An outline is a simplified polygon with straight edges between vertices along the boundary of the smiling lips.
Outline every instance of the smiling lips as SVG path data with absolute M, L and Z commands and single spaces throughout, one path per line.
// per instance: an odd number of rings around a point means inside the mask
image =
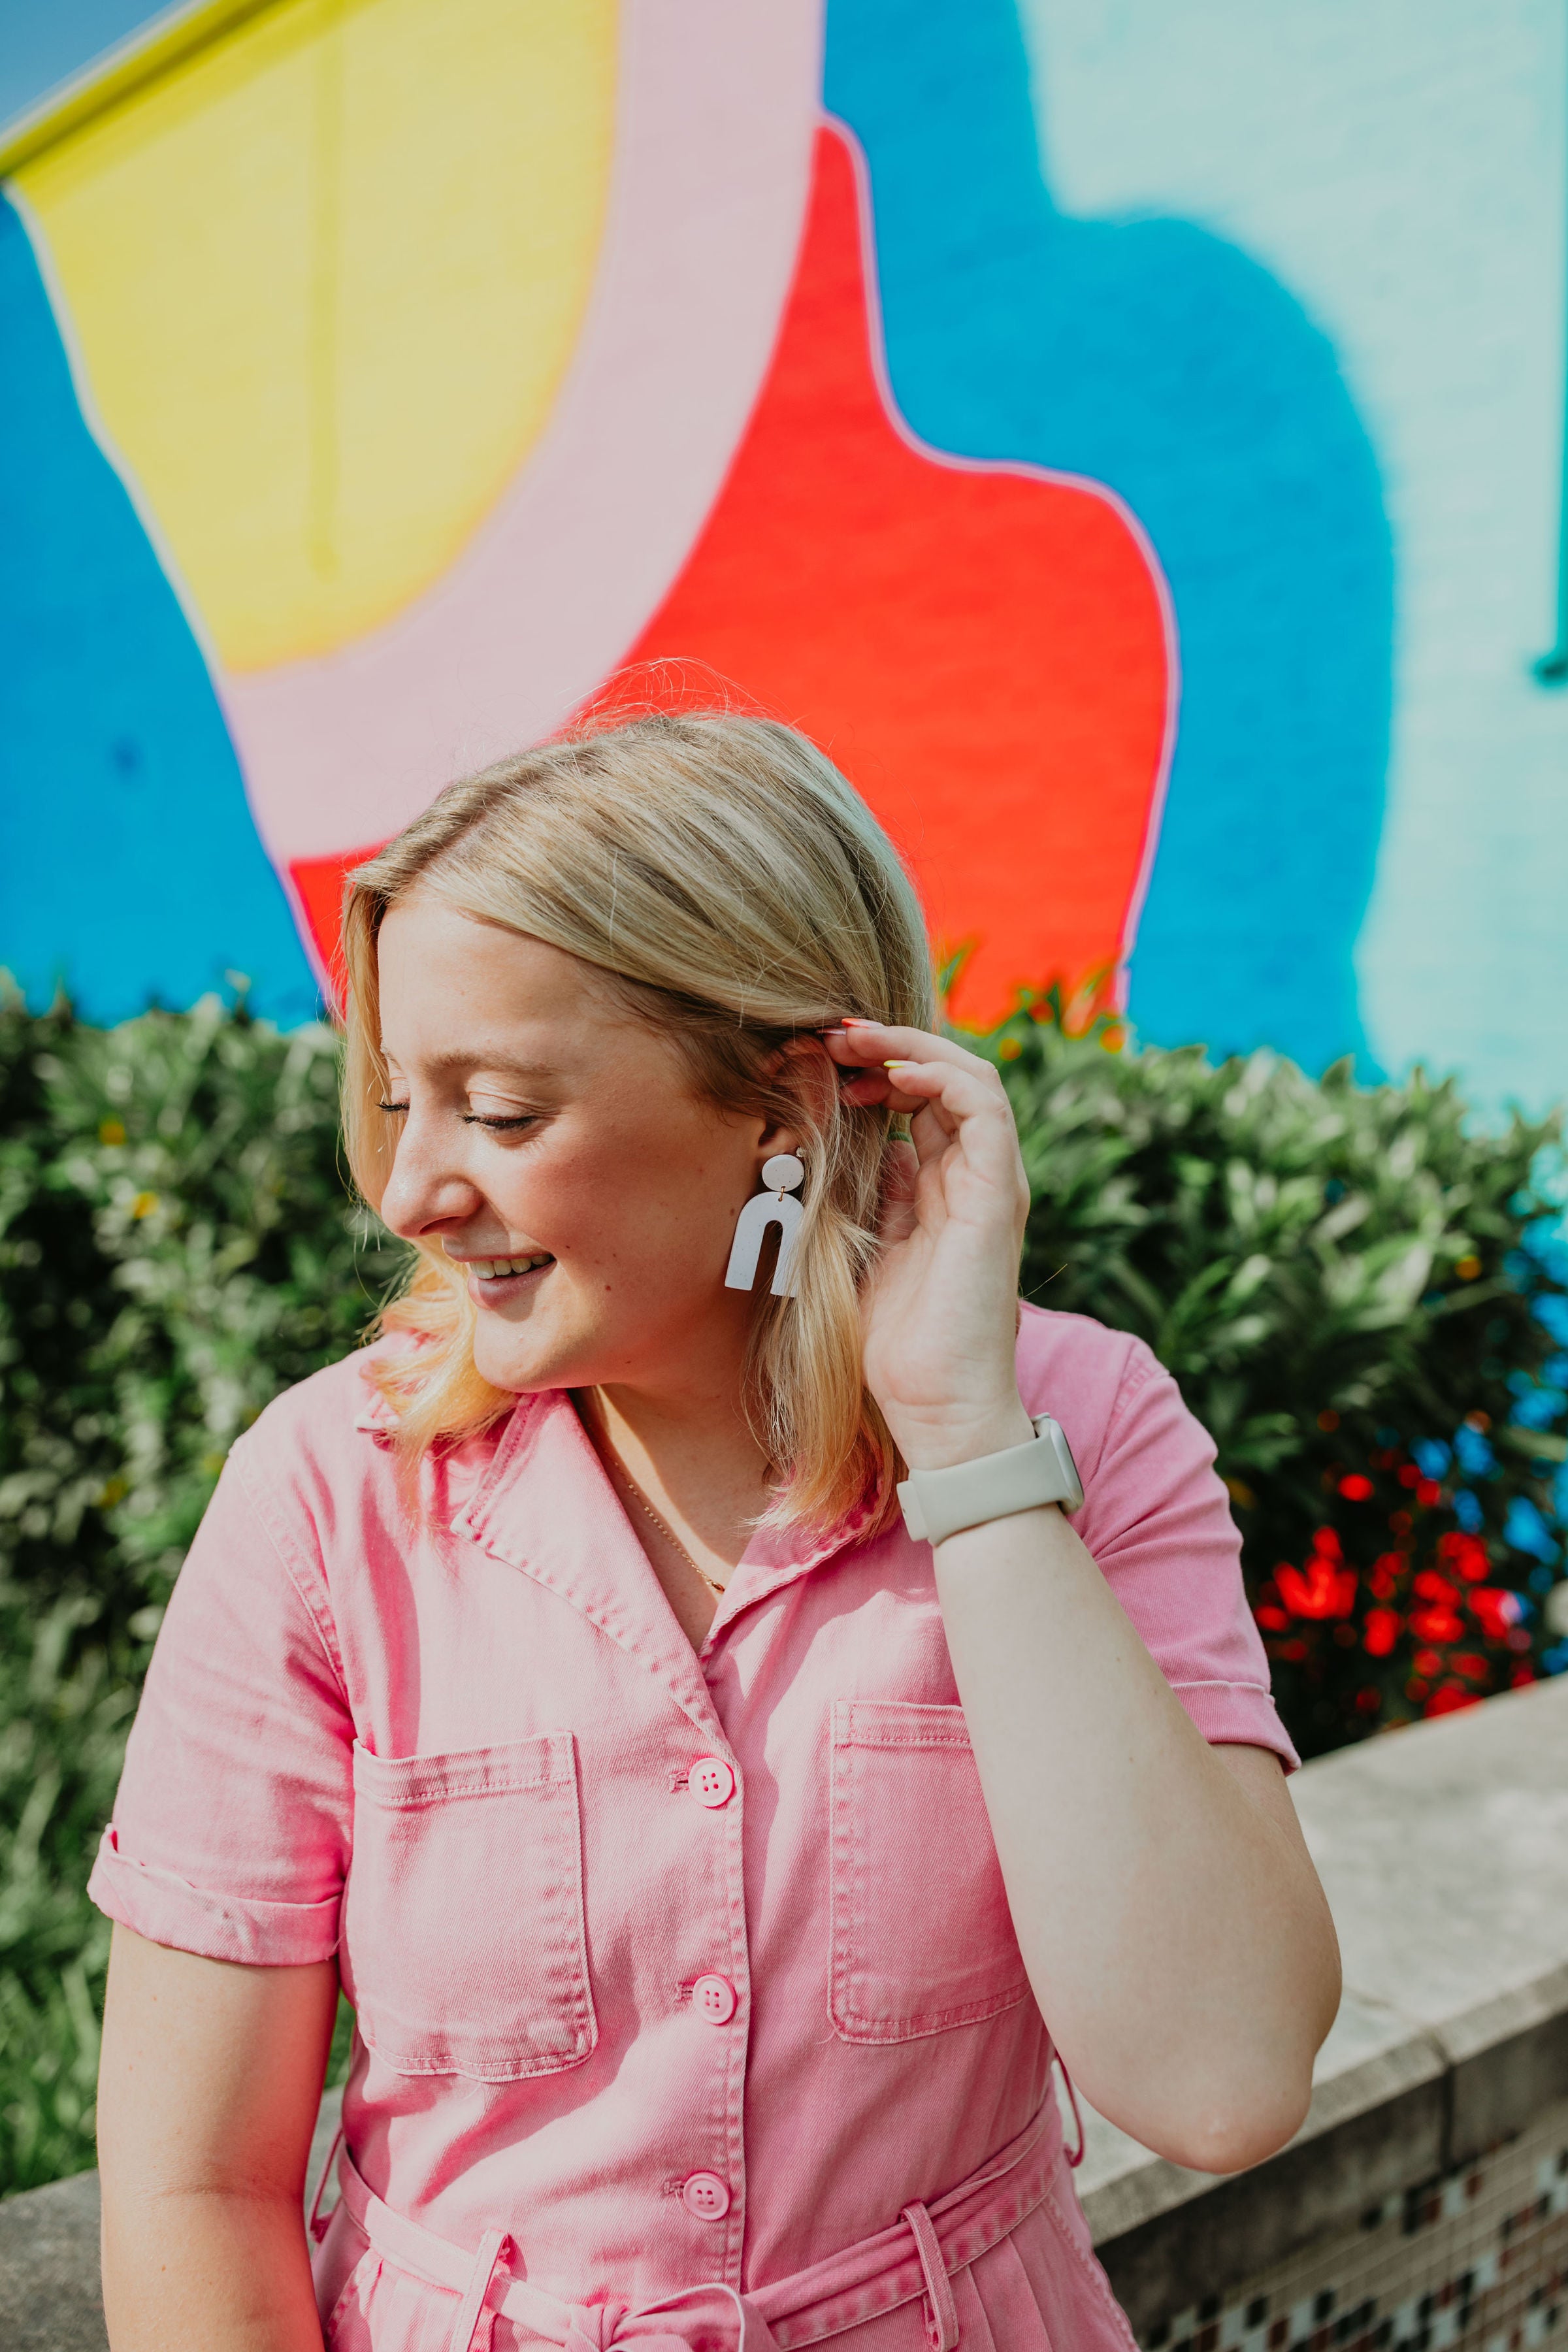
M 468 1274 L 481 1282 L 494 1282 L 531 1272 L 554 1263 L 552 1254 L 537 1253 L 528 1255 L 508 1258 L 474 1258 L 463 1262 Z

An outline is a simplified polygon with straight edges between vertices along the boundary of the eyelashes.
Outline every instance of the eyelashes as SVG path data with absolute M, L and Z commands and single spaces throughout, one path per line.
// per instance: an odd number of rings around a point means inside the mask
M 469 1113 L 462 1115 L 464 1123 L 479 1125 L 494 1133 L 508 1133 L 518 1132 L 537 1123 L 537 1114 L 522 1114 L 505 1117 Z M 380 1100 L 377 1106 L 384 1113 L 394 1116 L 405 1116 L 410 1108 L 409 1103 Z

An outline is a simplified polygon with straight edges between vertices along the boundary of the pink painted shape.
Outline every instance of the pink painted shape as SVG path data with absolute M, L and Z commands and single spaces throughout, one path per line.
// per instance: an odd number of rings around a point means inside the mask
M 821 0 L 626 0 L 616 157 L 604 253 L 581 343 L 542 441 L 468 549 L 439 583 L 394 623 L 326 658 L 216 680 L 260 834 L 279 867 L 388 836 L 416 814 L 448 778 L 553 731 L 622 658 L 678 575 L 720 489 L 765 373 L 792 276 L 809 188 L 820 86 Z

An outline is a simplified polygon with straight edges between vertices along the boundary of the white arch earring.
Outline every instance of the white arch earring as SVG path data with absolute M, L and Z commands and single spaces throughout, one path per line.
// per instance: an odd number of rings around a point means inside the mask
M 803 1213 L 800 1201 L 792 1195 L 803 1182 L 805 1171 L 802 1160 L 794 1154 L 778 1154 L 763 1163 L 761 1172 L 763 1183 L 773 1189 L 772 1194 L 757 1194 L 745 1204 L 738 1221 L 725 1277 L 725 1286 L 749 1292 L 753 1287 L 763 1240 L 769 1227 L 776 1223 L 780 1229 L 778 1254 L 771 1286 L 773 1296 L 795 1297 L 795 1257 Z

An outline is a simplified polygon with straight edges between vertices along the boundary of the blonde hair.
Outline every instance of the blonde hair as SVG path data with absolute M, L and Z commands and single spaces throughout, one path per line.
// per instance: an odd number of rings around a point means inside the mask
M 377 936 L 386 911 L 416 886 L 461 913 L 541 939 L 598 968 L 626 1008 L 658 1027 L 684 1051 L 697 1090 L 726 1108 L 797 1124 L 806 1139 L 797 1295 L 760 1307 L 747 1362 L 747 1411 L 779 1481 L 768 1520 L 830 1523 L 869 1496 L 873 1526 L 889 1519 L 899 1464 L 886 1426 L 862 1380 L 858 1290 L 872 1259 L 889 1122 L 886 1113 L 843 1106 L 825 1068 L 779 1050 L 847 1014 L 925 1027 L 932 1021 L 931 970 L 921 908 L 890 843 L 858 794 L 825 756 L 795 730 L 762 718 L 708 712 L 647 715 L 516 755 L 447 789 L 395 842 L 348 877 L 343 932 L 347 987 L 343 1118 L 350 1164 L 365 1200 L 380 1208 L 396 1141 L 379 1033 Z M 380 1318 L 383 1331 L 418 1333 L 424 1345 L 384 1358 L 376 1376 L 394 1410 L 405 1462 L 486 1426 L 514 1401 L 482 1379 L 473 1361 L 474 1311 L 461 1274 L 436 1246 L 420 1245 L 410 1281 Z

